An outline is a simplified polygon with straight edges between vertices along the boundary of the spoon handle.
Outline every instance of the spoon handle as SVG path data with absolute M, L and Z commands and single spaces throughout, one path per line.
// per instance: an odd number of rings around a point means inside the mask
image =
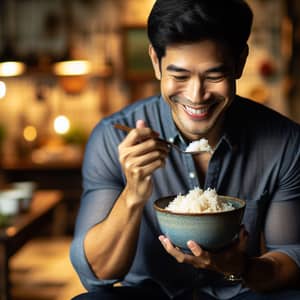
M 121 130 L 126 132 L 130 132 L 133 128 L 129 127 L 128 126 L 116 123 L 115 125 L 114 123 L 114 127 Z

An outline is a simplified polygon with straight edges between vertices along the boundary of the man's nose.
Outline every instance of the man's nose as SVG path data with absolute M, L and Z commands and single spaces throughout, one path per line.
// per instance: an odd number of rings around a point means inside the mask
M 196 78 L 192 80 L 190 80 L 188 87 L 188 94 L 191 101 L 196 104 L 200 104 L 203 100 L 204 101 L 205 90 L 205 86 L 203 80 L 200 78 Z

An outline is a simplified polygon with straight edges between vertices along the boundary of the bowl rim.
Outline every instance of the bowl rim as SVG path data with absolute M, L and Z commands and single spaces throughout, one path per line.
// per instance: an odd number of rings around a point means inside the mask
M 229 214 L 240 210 L 244 210 L 246 205 L 246 200 L 231 196 L 219 195 L 217 196 L 219 197 L 227 199 L 231 199 L 240 203 L 241 207 L 231 210 L 215 212 L 192 213 L 180 212 L 175 212 L 162 208 L 157 205 L 157 202 L 165 199 L 172 198 L 174 199 L 177 195 L 173 195 L 169 196 L 163 197 L 157 199 L 153 202 L 153 206 L 156 211 L 163 213 L 172 215 L 189 216 L 197 216 L 214 215 Z

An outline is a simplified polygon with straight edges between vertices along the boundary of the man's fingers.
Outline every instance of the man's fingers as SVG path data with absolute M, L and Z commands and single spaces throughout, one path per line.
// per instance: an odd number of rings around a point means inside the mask
M 188 247 L 195 256 L 199 256 L 201 255 L 203 251 L 199 245 L 193 241 L 191 241 L 191 240 L 187 242 L 187 245 Z
M 137 120 L 136 123 L 136 128 L 146 128 L 147 126 L 146 127 L 146 122 L 143 120 Z
M 189 254 L 182 252 L 179 248 L 174 246 L 170 240 L 166 237 L 162 235 L 158 237 L 167 252 L 171 255 L 180 263 L 186 263 L 191 265 L 195 267 L 195 268 L 214 269 L 213 265 L 212 264 L 211 256 L 209 252 L 202 249 L 198 244 L 193 241 L 189 241 L 188 240 L 187 245 L 191 252 L 191 254 Z
M 174 247 L 174 246 L 169 239 L 162 235 L 158 237 L 160 238 L 159 239 L 166 251 L 176 259 L 178 263 L 183 263 L 185 259 L 185 255 L 183 252 L 182 253 L 178 247 Z
M 192 252 L 193 256 L 189 256 L 187 259 L 187 262 L 193 265 L 194 267 L 199 268 L 207 268 L 207 269 L 211 268 L 211 262 L 212 262 L 210 253 L 209 252 L 202 249 L 200 245 L 199 245 L 195 242 L 190 240 L 190 241 L 187 242 L 187 245 L 191 252 Z

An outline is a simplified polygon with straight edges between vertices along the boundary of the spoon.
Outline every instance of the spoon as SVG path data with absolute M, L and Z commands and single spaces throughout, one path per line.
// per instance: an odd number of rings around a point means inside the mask
M 186 154 L 194 155 L 205 152 L 210 152 L 205 150 L 193 151 L 186 151 L 181 149 L 180 147 L 173 143 L 163 139 L 159 138 L 156 139 L 158 140 L 168 145 L 168 146 L 173 148 L 181 153 Z M 115 128 L 121 130 L 125 132 L 129 132 L 133 129 L 136 129 L 134 128 L 128 127 L 128 126 L 116 123 L 114 126 Z

